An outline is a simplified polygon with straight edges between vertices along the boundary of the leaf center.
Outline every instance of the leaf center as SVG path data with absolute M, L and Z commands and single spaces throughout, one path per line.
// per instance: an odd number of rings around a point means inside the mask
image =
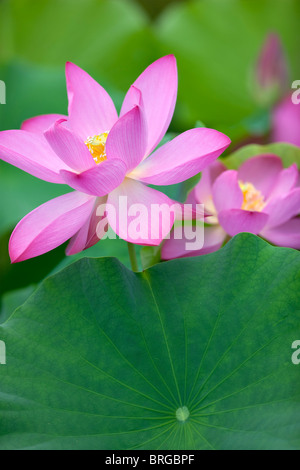
M 190 413 L 187 407 L 185 406 L 180 408 L 176 411 L 176 417 L 179 422 L 186 422 L 188 419 L 190 415 Z

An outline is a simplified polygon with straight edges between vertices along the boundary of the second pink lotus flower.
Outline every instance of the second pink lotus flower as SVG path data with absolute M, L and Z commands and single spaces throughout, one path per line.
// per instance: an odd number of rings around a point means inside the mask
M 162 258 L 166 260 L 180 257 L 201 255 L 213 252 L 219 249 L 227 239 L 243 232 L 253 233 L 260 236 L 275 245 L 300 249 L 300 198 L 299 173 L 296 163 L 284 170 L 280 157 L 273 155 L 264 155 L 249 159 L 241 165 L 238 171 L 228 170 L 222 162 L 217 161 L 204 170 L 200 181 L 190 194 L 188 199 L 189 203 L 202 203 L 211 215 L 205 221 L 209 224 L 204 229 L 204 245 L 202 249 L 197 251 L 186 251 L 187 240 L 183 238 L 179 240 L 173 236 L 163 244 L 162 253 Z

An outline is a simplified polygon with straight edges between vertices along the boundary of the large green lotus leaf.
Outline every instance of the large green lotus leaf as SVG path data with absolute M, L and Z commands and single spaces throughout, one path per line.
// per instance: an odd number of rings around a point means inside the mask
M 208 127 L 216 127 L 232 134 L 237 123 L 257 113 L 258 109 L 253 92 L 253 67 L 268 33 L 276 32 L 280 35 L 290 63 L 292 77 L 300 74 L 299 51 L 297 39 L 299 29 L 300 5 L 297 0 L 276 1 L 272 0 L 194 0 L 174 6 L 162 15 L 156 29 L 165 51 L 172 51 L 178 59 L 180 76 L 179 98 L 177 120 L 182 125 L 190 125 L 198 119 L 204 121 Z
M 274 144 L 264 145 L 265 146 L 254 144 L 248 145 L 243 147 L 239 149 L 229 156 L 223 160 L 227 167 L 231 169 L 238 169 L 240 165 L 250 158 L 262 155 L 273 154 L 279 156 L 282 160 L 284 167 L 288 167 L 295 163 L 296 163 L 300 169 L 300 148 L 286 143 L 272 143 Z
M 300 253 L 290 249 L 275 248 L 253 235 L 241 234 L 218 252 L 204 257 L 177 260 L 158 265 L 142 273 L 134 274 L 114 259 L 83 259 L 45 281 L 29 300 L 0 327 L 0 339 L 6 343 L 6 365 L 0 366 L 1 381 L 0 404 L 0 449 L 300 449 L 300 383 L 299 368 L 292 363 L 292 343 L 299 338 L 299 323 Z
M 3 296 L 2 305 L 0 312 L 0 324 L 7 320 L 16 309 L 25 302 L 34 291 L 35 287 L 33 285 L 27 287 L 23 289 L 16 290 L 8 293 Z

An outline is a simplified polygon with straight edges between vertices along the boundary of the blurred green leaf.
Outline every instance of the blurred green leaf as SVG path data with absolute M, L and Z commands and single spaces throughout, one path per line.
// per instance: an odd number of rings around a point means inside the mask
M 143 273 L 132 273 L 114 259 L 82 260 L 46 281 L 0 328 L 0 339 L 6 343 L 6 365 L 1 367 L 0 450 L 14 449 L 89 450 L 159 449 L 172 450 L 220 449 L 225 450 L 257 450 L 300 449 L 300 383 L 299 370 L 292 362 L 292 344 L 297 338 L 299 323 L 300 254 L 295 250 L 272 247 L 253 235 L 241 234 L 216 253 L 198 258 L 182 259 L 158 265 Z
M 0 236 L 0 298 L 4 293 L 27 287 L 32 284 L 37 284 L 43 280 L 61 261 L 65 256 L 65 246 L 58 247 L 57 249 L 38 258 L 36 258 L 17 264 L 11 264 L 8 251 L 8 245 L 11 232 L 9 232 Z
M 156 42 L 151 31 L 148 27 L 148 19 L 143 9 L 132 0 L 3 0 L 0 4 L 0 15 L 3 23 L 9 24 L 9 36 L 2 34 L 2 44 L 3 52 L 0 57 L 15 59 L 15 57 L 41 65 L 48 66 L 54 65 L 62 68 L 67 61 L 73 62 L 89 71 L 97 79 L 101 78 L 110 82 L 111 86 L 121 87 L 125 91 L 131 84 L 138 70 L 142 71 L 157 55 Z M 12 51 L 8 55 L 7 50 Z
M 159 15 L 163 10 L 173 3 L 177 3 L 182 2 L 188 0 L 137 0 L 137 3 L 141 4 L 145 9 L 151 16 L 151 17 L 155 17 Z
M 284 167 L 289 167 L 295 162 L 300 170 L 300 148 L 286 143 L 272 143 L 274 144 L 264 145 L 264 146 L 253 144 L 245 146 L 241 148 L 229 156 L 223 159 L 222 160 L 226 166 L 230 169 L 238 169 L 242 163 L 250 158 L 261 155 L 268 154 L 273 154 L 278 156 L 282 159 Z
M 59 69 L 54 67 L 41 67 L 16 61 L 0 66 L 0 78 L 6 82 L 6 105 L 0 106 L 0 130 L 13 129 L 18 129 L 24 120 L 41 114 L 54 113 L 67 114 L 67 98 L 64 71 L 63 67 Z
M 131 268 L 129 257 L 128 255 L 127 242 L 114 235 L 117 238 L 108 238 L 100 241 L 94 246 L 78 254 L 71 256 L 67 256 L 56 266 L 52 272 L 52 274 L 56 273 L 62 269 L 70 265 L 76 261 L 80 260 L 87 257 L 92 258 L 113 257 L 117 258 L 120 262 L 128 268 Z M 136 250 L 139 254 L 140 247 L 136 245 Z
M 178 106 L 176 116 L 176 122 L 179 127 L 191 127 L 195 121 L 201 120 L 209 127 L 214 127 L 231 135 L 237 123 L 256 113 L 258 109 L 252 94 L 251 79 L 252 75 L 251 71 L 267 35 L 271 31 L 277 32 L 282 39 L 292 66 L 292 73 L 296 78 L 300 73 L 299 48 L 298 42 L 300 13 L 300 4 L 298 0 L 275 1 L 271 0 L 194 0 L 168 9 L 162 16 L 156 27 L 157 35 L 161 39 L 163 51 L 174 53 L 178 60 L 180 81 Z
M 10 228 L 18 222 L 28 213 L 35 209 L 35 208 L 51 199 L 71 191 L 69 187 L 62 185 L 48 183 L 38 179 L 24 172 L 1 161 L 0 164 L 0 199 L 6 203 L 2 202 L 0 210 L 0 233 L 2 233 Z

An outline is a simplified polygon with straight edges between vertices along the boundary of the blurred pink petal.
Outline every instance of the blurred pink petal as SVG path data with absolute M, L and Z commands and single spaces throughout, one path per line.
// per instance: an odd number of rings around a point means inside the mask
M 13 263 L 23 261 L 43 254 L 54 249 L 65 242 L 77 232 L 87 220 L 93 208 L 95 202 L 95 198 L 77 192 L 73 192 L 49 201 L 29 214 L 18 224 L 13 233 L 10 240 L 9 247 L 10 256 Z
M 96 164 L 90 152 L 85 144 L 74 132 L 62 125 L 62 121 L 57 121 L 44 133 L 45 137 L 55 153 L 71 168 L 79 172 L 87 170 L 96 166 Z
M 238 171 L 238 180 L 245 182 L 252 183 L 256 189 L 260 191 L 267 199 L 271 192 L 274 188 L 277 182 L 283 167 L 281 159 L 275 155 L 263 155 L 261 156 L 253 157 L 246 161 L 242 164 Z
M 221 161 L 217 160 L 203 170 L 200 181 L 195 188 L 195 194 L 197 201 L 202 203 L 206 205 L 207 203 L 211 201 L 212 197 L 212 191 L 213 185 L 215 181 L 221 174 L 227 170 L 227 168 Z
M 115 219 L 110 210 L 108 213 L 109 224 L 116 234 L 126 241 L 137 244 L 157 246 L 169 233 L 174 223 L 175 215 L 170 209 L 174 205 L 174 201 L 168 198 L 165 194 L 148 187 L 137 181 L 126 178 L 124 182 L 114 191 L 109 194 L 108 199 L 108 205 L 112 206 L 116 215 Z M 162 210 L 161 216 L 157 217 L 157 212 L 160 207 Z M 137 219 L 141 219 L 139 223 Z
M 287 193 L 297 186 L 299 178 L 299 171 L 297 165 L 295 163 L 288 168 L 283 169 L 279 175 L 275 185 L 269 197 L 272 198 L 279 197 Z
M 52 183 L 65 184 L 60 174 L 60 170 L 64 169 L 68 170 L 70 169 L 53 151 L 46 140 L 43 135 L 34 134 L 30 132 L 19 130 L 0 131 L 0 159 L 38 178 Z
M 300 251 L 300 218 L 296 217 L 286 222 L 282 225 L 272 228 L 268 229 L 264 229 L 261 234 L 262 238 L 263 237 L 273 244 L 279 246 L 287 247 L 296 249 Z
M 121 117 L 113 127 L 108 136 L 106 144 L 107 161 L 112 161 L 115 159 L 119 159 L 123 161 L 126 166 L 127 172 L 128 172 L 137 166 L 144 157 L 147 143 L 147 131 L 146 124 L 143 113 L 140 107 L 136 106 L 130 111 Z
M 84 141 L 89 137 L 95 136 L 110 130 L 117 120 L 118 116 L 113 102 L 108 94 L 92 77 L 79 67 L 71 63 L 67 63 L 66 68 L 66 74 L 69 103 L 69 125 Z
M 230 209 L 241 209 L 243 202 L 243 194 L 239 185 L 238 179 L 238 175 L 237 171 L 232 170 L 228 170 L 220 175 L 215 181 L 213 185 L 212 191 L 213 195 L 213 201 L 216 208 L 218 212 Z
M 295 104 L 292 102 L 292 98 L 293 97 L 289 96 L 276 106 L 273 112 L 272 117 L 272 142 L 285 142 L 300 147 L 300 105 Z
M 67 248 L 66 253 L 69 256 L 79 253 L 97 244 L 104 234 L 99 234 L 99 223 L 106 217 L 103 215 L 99 216 L 97 212 L 100 206 L 105 205 L 107 201 L 107 197 L 100 198 L 96 198 L 94 206 L 89 218 L 76 234 L 72 238 Z
M 226 232 L 228 234 L 233 237 L 239 233 L 245 232 L 254 234 L 258 235 L 265 226 L 268 220 L 268 215 L 262 212 L 253 212 L 247 211 L 240 209 L 230 209 L 221 211 L 218 216 L 220 224 Z
M 285 93 L 289 86 L 289 74 L 287 61 L 280 38 L 276 33 L 269 34 L 263 47 L 256 67 L 257 79 L 259 86 L 263 89 L 267 90 L 271 88 L 277 87 L 278 92 Z
M 166 185 L 179 183 L 199 173 L 219 157 L 230 144 L 230 139 L 222 133 L 211 129 L 203 128 L 198 128 L 187 131 L 161 147 L 139 165 L 130 175 L 130 177 L 153 185 Z
M 84 193 L 100 197 L 104 196 L 115 189 L 115 188 L 121 184 L 125 177 L 126 167 L 122 160 L 115 159 L 110 161 L 107 160 L 96 166 L 82 173 L 76 173 L 69 171 L 62 171 L 61 175 L 65 183 L 69 185 L 72 188 Z
M 268 203 L 264 209 L 265 213 L 269 214 L 269 219 L 267 225 L 268 228 L 275 227 L 282 224 L 286 222 L 290 219 L 300 214 L 300 188 L 296 188 L 289 192 L 286 196 L 278 197 L 273 199 Z
M 56 114 L 50 114 L 48 115 L 43 115 L 32 118 L 27 120 L 22 123 L 21 129 L 30 132 L 40 134 L 42 134 L 57 121 L 60 120 L 64 120 L 68 119 L 67 116 Z
M 148 129 L 148 143 L 145 154 L 149 155 L 155 149 L 165 134 L 170 124 L 174 111 L 176 102 L 178 85 L 178 79 L 176 59 L 172 54 L 161 58 L 149 66 L 139 77 L 133 84 L 142 94 L 145 113 Z M 125 98 L 121 112 L 121 116 L 131 108 L 135 98 L 131 89 Z
M 204 227 L 204 244 L 202 250 L 190 251 L 186 250 L 186 244 L 191 242 L 185 238 L 175 239 L 174 235 L 174 231 L 172 231 L 170 239 L 165 240 L 162 246 L 162 250 L 161 255 L 163 260 L 169 260 L 182 257 L 190 257 L 208 254 L 218 250 L 223 244 L 225 240 L 227 235 L 225 231 L 219 226 L 213 227 Z

